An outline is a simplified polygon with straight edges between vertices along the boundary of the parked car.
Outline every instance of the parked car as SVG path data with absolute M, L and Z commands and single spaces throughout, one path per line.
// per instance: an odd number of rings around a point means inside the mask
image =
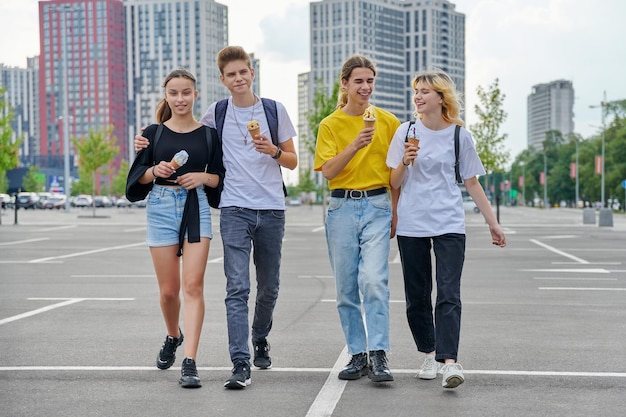
M 95 195 L 94 200 L 95 207 L 112 207 L 113 205 L 113 201 L 107 196 L 96 196 Z
M 0 198 L 1 208 L 4 209 L 8 208 L 8 207 L 10 204 L 11 200 L 11 196 L 7 194 L 2 193 L 1 195 L 0 193 Z
M 124 196 L 122 196 L 116 200 L 116 207 L 121 208 L 126 207 L 130 207 L 131 204 L 128 199 Z
M 76 197 L 75 197 L 71 204 L 73 208 L 74 207 L 92 207 L 93 201 L 91 196 L 87 195 L 80 195 Z
M 37 194 L 39 198 L 35 206 L 40 209 L 44 208 L 43 205 L 44 201 L 51 197 L 52 197 L 53 193 L 47 192 L 39 192 Z
M 22 192 L 17 195 L 16 203 L 19 208 L 30 209 L 28 208 L 34 209 L 40 197 L 34 192 Z
M 479 213 L 480 211 L 470 196 L 467 196 L 463 198 L 463 204 L 464 210 L 465 212 L 472 211 L 476 213 Z
M 43 209 L 61 209 L 65 208 L 66 198 L 66 196 L 62 194 L 55 194 L 43 201 L 41 205 Z

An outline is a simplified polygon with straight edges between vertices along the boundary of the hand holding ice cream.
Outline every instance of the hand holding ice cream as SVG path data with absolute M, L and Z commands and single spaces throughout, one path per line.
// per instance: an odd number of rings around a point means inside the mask
M 415 146 L 417 148 L 419 147 L 419 143 L 420 139 L 419 132 L 416 127 L 414 123 L 409 127 L 409 131 L 407 133 L 407 140 L 410 144 Z M 414 165 L 414 159 L 411 160 L 411 165 Z
M 185 164 L 188 160 L 188 154 L 185 150 L 181 150 L 175 154 L 170 162 L 170 163 L 175 170 L 179 168 Z

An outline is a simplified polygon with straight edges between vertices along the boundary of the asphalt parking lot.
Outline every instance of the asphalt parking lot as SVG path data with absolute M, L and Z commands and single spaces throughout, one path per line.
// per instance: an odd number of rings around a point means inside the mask
M 145 212 L 142 208 L 98 209 L 94 218 L 90 210 L 19 211 L 17 226 L 12 211 L 3 212 L 0 236 L 0 416 L 147 416 L 170 415 L 201 416 L 360 416 L 623 416 L 626 393 L 626 222 L 624 215 L 614 215 L 614 227 L 584 224 L 581 210 L 502 207 L 499 217 L 507 235 L 508 246 L 503 249 L 492 247 L 486 225 L 479 214 L 467 213 L 468 245 L 463 283 L 463 318 L 459 361 L 465 369 L 466 383 L 454 390 L 442 390 L 440 377 L 431 382 L 414 378 L 421 362 L 405 321 L 401 268 L 395 241 L 390 254 L 391 340 L 390 366 L 396 381 L 375 385 L 366 378 L 356 381 L 339 381 L 336 376 L 348 359 L 334 302 L 335 288 L 327 256 L 321 206 L 289 207 L 283 253 L 281 290 L 270 338 L 273 369 L 252 371 L 252 385 L 240 392 L 223 389 L 223 380 L 230 375 L 224 305 L 225 282 L 218 225 L 220 212 L 213 210 L 213 239 L 205 281 L 206 315 L 197 361 L 203 388 L 189 391 L 178 387 L 180 357 L 172 369 L 159 372 L 153 364 L 165 333 L 158 302 L 158 289 L 145 239 Z

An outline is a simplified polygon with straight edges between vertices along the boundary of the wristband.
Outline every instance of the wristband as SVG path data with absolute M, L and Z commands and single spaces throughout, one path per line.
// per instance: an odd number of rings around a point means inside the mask
M 279 159 L 282 153 L 282 151 L 278 146 L 278 149 L 276 153 L 272 158 L 276 160 Z
M 155 169 L 156 165 L 153 165 L 152 170 L 151 169 L 152 174 L 155 179 L 159 177 L 155 174 Z
M 405 164 L 404 159 L 402 159 L 402 165 L 406 167 L 409 166 L 410 162 Z

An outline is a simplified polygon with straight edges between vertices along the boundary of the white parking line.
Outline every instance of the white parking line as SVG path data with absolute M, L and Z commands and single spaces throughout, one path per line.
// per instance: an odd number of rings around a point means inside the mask
M 307 412 L 306 417 L 320 417 L 331 416 L 344 391 L 347 381 L 338 379 L 338 375 L 350 358 L 347 352 L 347 346 L 345 346 L 330 372 L 324 384 Z
M 63 300 L 62 302 L 27 312 L 0 320 L 0 325 L 12 322 L 39 314 L 58 308 L 85 301 L 130 301 L 135 299 L 133 298 L 28 298 L 28 300 L 42 301 L 54 301 Z
M 145 245 L 145 241 L 140 243 L 130 244 L 126 245 L 116 246 L 105 248 L 96 249 L 88 251 L 81 252 L 77 252 L 69 254 L 51 257 L 36 259 L 28 262 L 33 263 L 47 262 L 51 260 L 63 259 L 80 256 L 103 252 L 122 249 L 139 246 Z
M 4 242 L 0 243 L 0 246 L 5 246 L 21 244 L 48 240 L 51 238 L 33 238 L 35 239 L 19 240 L 21 241 Z
M 617 288 L 595 287 L 539 287 L 538 290 L 553 290 L 557 291 L 561 290 L 566 291 L 626 291 L 626 288 Z
M 535 239 L 530 239 L 531 242 L 543 247 L 557 254 L 564 256 L 573 260 L 581 264 L 588 264 L 589 262 L 585 260 L 557 249 L 549 245 L 543 243 Z

